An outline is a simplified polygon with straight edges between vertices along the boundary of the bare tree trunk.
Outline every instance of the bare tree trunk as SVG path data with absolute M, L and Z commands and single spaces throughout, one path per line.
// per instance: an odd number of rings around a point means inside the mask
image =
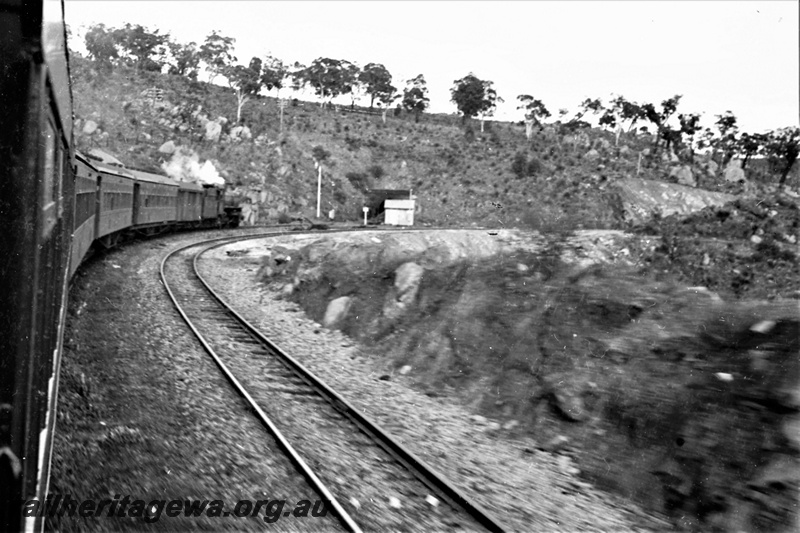
M 797 154 L 793 156 L 788 156 L 784 158 L 786 164 L 784 169 L 781 174 L 779 182 L 779 186 L 783 187 L 786 180 L 797 158 Z
M 526 131 L 526 137 L 529 142 L 532 138 L 533 130 L 534 125 L 535 125 L 534 121 L 530 119 L 526 119 L 525 123 Z
M 237 102 L 237 118 L 236 123 L 239 124 L 241 120 L 241 111 L 243 106 L 249 99 L 240 89 L 236 90 Z

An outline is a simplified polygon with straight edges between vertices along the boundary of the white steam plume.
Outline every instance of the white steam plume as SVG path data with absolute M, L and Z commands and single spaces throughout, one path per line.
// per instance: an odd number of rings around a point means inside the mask
M 179 146 L 173 154 L 169 162 L 165 162 L 161 166 L 168 176 L 175 180 L 198 183 L 202 185 L 217 185 L 221 186 L 225 184 L 225 180 L 219 174 L 210 160 L 205 161 L 201 166 L 198 154 L 189 148 Z

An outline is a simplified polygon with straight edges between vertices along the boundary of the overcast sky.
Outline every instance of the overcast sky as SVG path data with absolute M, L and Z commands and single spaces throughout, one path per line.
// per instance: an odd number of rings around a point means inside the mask
M 116 27 L 128 22 L 169 33 L 176 41 L 201 43 L 213 29 L 236 39 L 235 55 L 246 65 L 251 57 L 271 54 L 287 63 L 309 63 L 319 57 L 350 60 L 362 67 L 369 62 L 383 63 L 394 77 L 394 85 L 402 90 L 406 80 L 422 73 L 428 82 L 432 112 L 456 113 L 449 91 L 454 81 L 472 72 L 481 79 L 490 79 L 505 102 L 498 108 L 497 119 L 521 120 L 522 112 L 516 110 L 518 94 L 530 94 L 544 102 L 555 118 L 560 107 L 574 112 L 582 99 L 600 97 L 605 103 L 613 92 L 635 101 L 657 103 L 676 94 L 684 95 L 677 111 L 703 113 L 702 125 L 712 125 L 717 114 L 733 110 L 743 131 L 758 132 L 780 127 L 800 125 L 800 45 L 797 1 L 602 1 L 373 1 L 163 1 L 105 1 L 65 0 L 66 21 L 79 36 L 89 24 L 101 22 Z

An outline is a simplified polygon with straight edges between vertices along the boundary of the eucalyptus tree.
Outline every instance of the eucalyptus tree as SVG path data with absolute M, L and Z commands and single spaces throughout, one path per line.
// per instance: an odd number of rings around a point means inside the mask
M 407 81 L 406 88 L 404 89 L 401 106 L 407 111 L 413 112 L 415 117 L 415 123 L 418 123 L 420 115 L 428 108 L 430 100 L 428 96 L 428 90 L 426 81 L 423 75 L 420 74 L 415 77 Z
M 316 94 L 320 99 L 320 107 L 323 107 L 339 95 L 351 92 L 353 88 L 353 64 L 348 61 L 328 58 L 317 58 L 307 67 L 297 74 L 305 85 L 311 86 Z
M 167 54 L 167 45 L 169 41 L 169 34 L 160 34 L 158 29 L 152 31 L 138 24 L 134 25 L 129 23 L 114 32 L 123 60 L 137 68 L 137 70 L 160 71 L 164 64 Z
M 368 63 L 361 71 L 359 75 L 359 80 L 367 93 L 370 97 L 370 109 L 373 108 L 375 100 L 380 98 L 383 94 L 397 91 L 392 85 L 392 76 L 383 64 L 375 63 Z
M 238 60 L 233 54 L 235 39 L 230 37 L 225 37 L 215 30 L 206 37 L 204 44 L 200 46 L 199 57 L 206 66 L 206 70 L 210 73 L 209 83 L 218 75 L 222 75 Z
M 167 45 L 170 53 L 166 63 L 169 65 L 168 73 L 185 77 L 193 80 L 197 79 L 200 61 L 199 50 L 195 42 L 191 42 L 186 44 L 171 41 Z
M 119 51 L 117 48 L 117 40 L 114 34 L 115 30 L 112 28 L 108 28 L 103 24 L 97 24 L 90 27 L 86 33 L 84 39 L 89 59 L 93 60 L 97 66 L 103 69 L 110 70 L 119 57 Z
M 289 67 L 283 63 L 283 61 L 268 54 L 265 58 L 262 64 L 261 77 L 261 85 L 269 91 L 275 89 L 277 98 L 280 90 L 284 87 L 284 83 L 289 75 Z
M 253 57 L 248 66 L 240 65 L 233 65 L 229 66 L 221 72 L 226 78 L 230 87 L 234 90 L 237 100 L 237 124 L 241 122 L 241 112 L 244 105 L 252 97 L 258 94 L 261 88 L 261 72 L 262 62 L 260 58 Z
M 481 131 L 483 131 L 484 118 L 492 115 L 498 103 L 502 103 L 503 99 L 499 97 L 490 80 L 482 80 L 470 72 L 469 74 L 463 78 L 454 81 L 451 90 L 451 100 L 462 114 L 462 123 L 468 119 L 480 115 L 481 119 Z
M 783 186 L 792 167 L 800 154 L 800 128 L 796 127 L 786 127 L 768 132 L 764 148 L 766 154 L 779 169 L 780 174 L 779 185 Z
M 680 123 L 680 133 L 688 138 L 689 140 L 688 144 L 690 153 L 690 162 L 694 162 L 694 143 L 696 134 L 702 129 L 699 123 L 700 119 L 700 114 L 696 113 L 692 113 L 690 114 L 679 114 L 678 118 Z
M 526 136 L 529 141 L 532 137 L 533 129 L 535 125 L 541 125 L 543 120 L 551 116 L 551 114 L 541 100 L 537 99 L 532 96 L 527 94 L 517 95 L 517 99 L 520 103 L 517 108 L 525 111 Z

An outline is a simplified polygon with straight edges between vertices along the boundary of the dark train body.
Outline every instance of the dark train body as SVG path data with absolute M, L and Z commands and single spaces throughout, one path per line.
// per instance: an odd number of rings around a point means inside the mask
M 60 362 L 69 280 L 91 247 L 110 247 L 126 237 L 137 234 L 148 235 L 174 229 L 238 225 L 239 209 L 225 207 L 222 189 L 175 181 L 166 177 L 136 170 L 109 166 L 74 152 L 72 102 L 62 2 L 58 0 L 0 0 L 0 531 L 41 530 L 42 518 L 21 516 L 20 501 L 35 499 L 44 501 L 48 486 Z

